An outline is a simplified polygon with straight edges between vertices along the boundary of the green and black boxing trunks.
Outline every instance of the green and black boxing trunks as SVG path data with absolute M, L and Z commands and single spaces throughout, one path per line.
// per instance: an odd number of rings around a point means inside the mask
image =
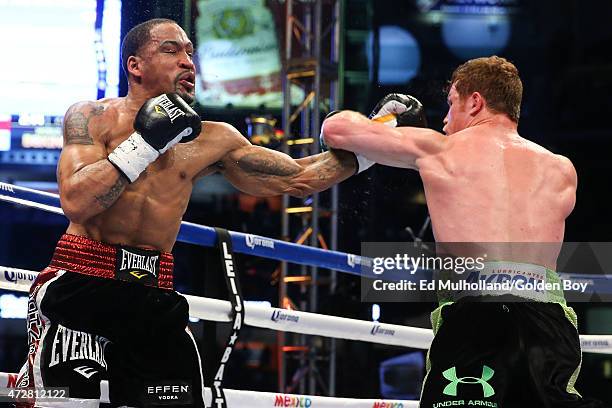
M 576 315 L 556 293 L 543 294 L 556 301 L 534 301 L 528 293 L 524 299 L 513 294 L 487 294 L 462 296 L 457 301 L 445 301 L 431 314 L 435 336 L 428 353 L 427 372 L 420 401 L 420 408 L 467 407 L 522 408 L 605 407 L 601 402 L 583 399 L 574 387 L 581 363 L 581 352 Z M 530 276 L 537 272 L 533 268 L 541 268 L 541 274 L 551 276 L 551 271 L 534 265 L 510 263 L 508 269 L 520 274 L 524 268 Z

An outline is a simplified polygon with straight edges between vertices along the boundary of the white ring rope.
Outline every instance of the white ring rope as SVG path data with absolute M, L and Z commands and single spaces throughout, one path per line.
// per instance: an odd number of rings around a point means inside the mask
M 63 209 L 56 207 L 40 203 L 36 203 L 26 200 L 20 198 L 1 196 L 0 198 L 1 200 L 21 205 L 25 206 L 39 209 L 45 211 L 57 214 L 64 215 Z
M 375 343 L 423 349 L 428 349 L 433 337 L 432 331 L 427 329 L 380 323 L 277 308 L 253 304 L 246 304 L 245 309 L 245 324 L 250 326 L 282 331 L 352 340 L 358 340 Z M 231 303 L 227 301 L 188 295 L 184 295 L 189 302 L 190 316 L 210 321 L 230 322 Z M 35 279 L 37 272 L 0 266 L 0 289 L 4 289 L 27 292 L 31 284 Z
M 243 408 L 246 407 L 274 407 L 335 408 L 341 407 L 360 408 L 418 408 L 418 401 L 387 400 L 375 399 L 356 399 L 315 396 L 291 394 L 224 389 L 229 407 Z M 4 373 L 0 373 L 0 388 L 5 388 L 11 385 L 13 380 L 10 374 Z M 108 385 L 107 381 L 101 381 L 101 402 L 105 403 L 109 403 L 108 392 Z M 205 404 L 211 407 L 212 400 L 212 396 L 210 388 L 205 388 Z
M 245 308 L 245 325 L 281 331 L 351 340 L 356 340 L 374 343 L 423 349 L 428 349 L 433 338 L 432 330 L 428 329 L 381 323 L 270 307 L 252 304 L 247 304 Z M 231 302 L 221 300 L 188 295 L 184 295 L 188 300 L 191 316 L 210 321 L 230 322 Z M 27 292 L 31 284 L 35 279 L 37 272 L 0 266 L 0 289 L 4 289 Z M 612 335 L 580 335 L 582 352 L 612 354 Z

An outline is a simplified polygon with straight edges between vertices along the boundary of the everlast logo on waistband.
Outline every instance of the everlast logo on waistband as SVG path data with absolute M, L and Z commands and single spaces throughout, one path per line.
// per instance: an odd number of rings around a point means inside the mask
M 122 259 L 121 263 L 120 270 L 140 270 L 145 271 L 157 277 L 156 265 L 159 255 L 153 256 L 140 255 L 121 249 L 122 253 Z
M 160 264 L 160 252 L 156 251 L 150 251 L 136 248 L 117 246 L 116 266 L 115 268 L 116 278 L 120 280 L 140 283 L 149 286 L 157 286 Z
M 186 114 L 180 108 L 176 107 L 170 99 L 164 94 L 159 98 L 159 102 L 157 106 L 159 106 L 169 115 L 170 120 L 172 124 L 176 118 Z

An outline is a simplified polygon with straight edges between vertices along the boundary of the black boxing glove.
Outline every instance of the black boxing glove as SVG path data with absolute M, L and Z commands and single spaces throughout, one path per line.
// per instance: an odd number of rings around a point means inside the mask
M 139 110 L 133 124 L 135 132 L 109 154 L 108 159 L 116 168 L 128 178 L 130 182 L 134 182 L 145 169 L 151 163 L 173 146 L 179 142 L 183 143 L 195 139 L 200 133 L 202 128 L 201 119 L 193 109 L 176 93 L 168 93 L 147 100 Z
M 409 95 L 393 93 L 386 96 L 380 100 L 368 118 L 379 121 L 391 127 L 402 127 L 406 126 L 415 127 L 427 127 L 427 122 L 423 106 L 417 99 Z
M 357 165 L 357 169 L 356 174 L 360 173 L 368 169 L 376 163 L 371 160 L 360 154 L 352 152 L 355 157 Z M 319 143 L 322 151 L 328 151 L 329 149 L 325 141 L 324 127 L 322 123 L 321 130 L 319 139 Z M 325 118 L 324 121 L 330 117 L 340 112 L 340 111 L 336 110 L 328 113 Z

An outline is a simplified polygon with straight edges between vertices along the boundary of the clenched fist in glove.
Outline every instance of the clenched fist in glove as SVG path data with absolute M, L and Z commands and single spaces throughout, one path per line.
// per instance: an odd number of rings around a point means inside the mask
M 179 142 L 183 143 L 195 139 L 200 133 L 202 128 L 201 119 L 198 115 L 177 93 L 167 93 L 147 100 L 139 110 L 134 121 L 135 132 L 109 154 L 108 159 L 116 168 L 128 178 L 130 182 L 134 182 L 145 169 L 151 163 L 173 146 Z

